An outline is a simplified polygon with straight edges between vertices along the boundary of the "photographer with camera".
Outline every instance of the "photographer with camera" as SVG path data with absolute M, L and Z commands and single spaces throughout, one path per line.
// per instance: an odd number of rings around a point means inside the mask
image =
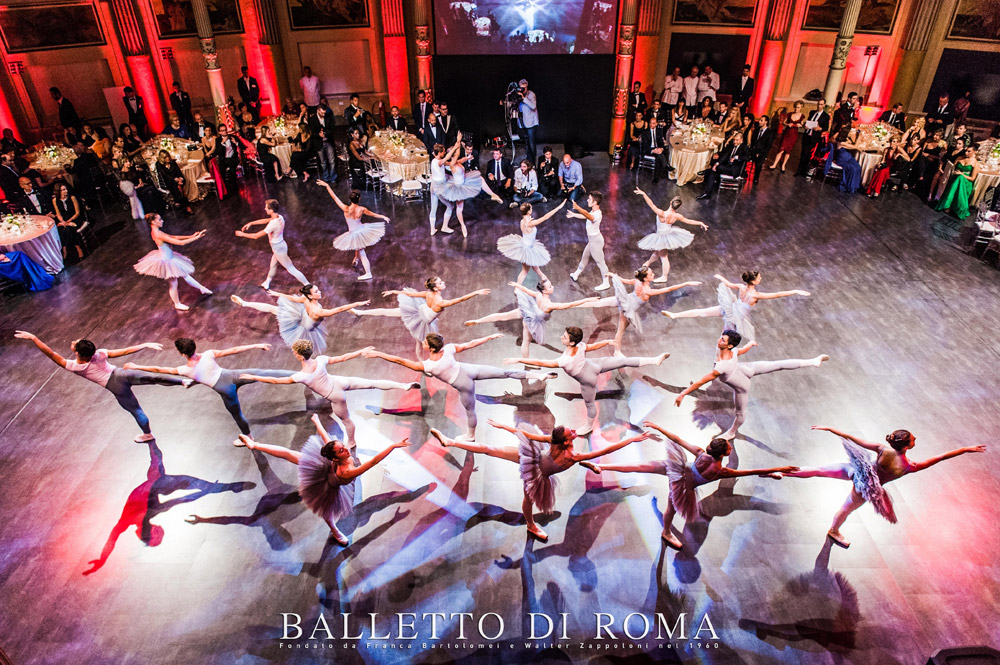
M 532 162 L 528 159 L 521 160 L 519 168 L 515 173 L 514 180 L 514 192 L 513 201 L 509 207 L 514 208 L 518 207 L 521 203 L 533 203 L 543 202 L 547 200 L 542 193 L 538 191 L 538 179 Z
M 526 135 L 526 158 L 534 164 L 536 157 L 536 133 L 539 123 L 536 94 L 529 89 L 527 79 L 521 79 L 518 83 L 520 99 L 519 106 L 519 122 Z

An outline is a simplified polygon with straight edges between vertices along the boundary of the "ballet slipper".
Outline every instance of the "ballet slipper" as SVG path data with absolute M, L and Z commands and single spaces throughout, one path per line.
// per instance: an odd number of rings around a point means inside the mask
M 682 542 L 675 536 L 671 533 L 667 532 L 661 533 L 661 539 L 665 544 L 673 549 L 677 550 L 681 550 L 683 546 Z
M 137 443 L 144 443 L 149 442 L 155 440 L 155 436 L 150 433 L 144 433 L 137 436 L 133 440 Z
M 824 362 L 830 360 L 830 356 L 826 354 L 821 354 L 823 355 L 818 356 L 816 360 L 817 360 L 816 364 L 817 368 L 819 366 Z
M 674 319 L 674 315 L 670 312 L 666 310 L 661 310 L 661 314 L 669 319 L 673 320 Z
M 357 281 L 362 281 L 371 280 L 373 277 L 371 273 L 367 273 L 365 274 L 357 277 Z
M 658 361 L 656 362 L 657 366 L 662 365 L 663 362 L 668 358 L 669 358 L 670 354 L 669 352 L 663 352 L 665 353 L 661 353 L 658 357 Z
M 262 289 L 266 290 L 270 290 L 270 282 L 266 281 L 264 282 L 263 282 L 259 285 Z
M 436 226 L 432 226 L 431 229 L 430 235 L 433 236 L 436 234 L 438 230 Z
M 412 382 L 409 387 L 408 389 L 411 390 L 416 389 L 418 390 L 422 388 L 421 383 L 419 382 Z
M 850 547 L 850 543 L 840 532 L 831 529 L 827 533 L 827 537 L 840 547 L 847 549 Z
M 479 324 L 479 322 L 475 320 L 471 320 L 464 322 L 464 326 L 469 327 L 471 327 Z
M 352 261 L 352 267 L 357 267 L 357 266 L 359 263 L 359 257 L 357 256 L 356 255 Z
M 543 543 L 548 542 L 548 535 L 541 528 L 536 525 L 532 525 L 527 527 L 527 531 L 529 535 L 534 538 Z
M 348 547 L 349 543 L 348 539 L 342 535 L 339 537 L 331 530 L 331 537 L 339 546 L 344 547 Z
M 243 307 L 244 303 L 243 299 L 236 295 L 231 295 L 230 300 L 236 304 L 241 307 Z
M 449 234 L 454 233 L 454 229 L 451 228 L 446 226 L 442 226 L 439 230 L 443 233 Z
M 432 427 L 429 431 L 431 435 L 437 439 L 441 446 L 446 448 L 451 446 L 451 444 L 443 434 L 443 433 L 438 430 Z
M 570 274 L 571 281 L 577 282 L 580 274 L 580 271 L 575 271 Z
M 602 291 L 607 289 L 611 286 L 609 282 L 605 280 L 600 284 L 594 287 L 595 292 L 596 291 Z
M 187 311 L 191 308 L 181 303 L 175 303 L 174 306 L 175 310 L 180 311 Z

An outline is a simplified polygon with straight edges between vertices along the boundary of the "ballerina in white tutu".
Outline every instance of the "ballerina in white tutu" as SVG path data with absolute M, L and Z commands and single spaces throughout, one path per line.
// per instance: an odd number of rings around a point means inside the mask
M 278 265 L 284 267 L 288 273 L 303 285 L 310 283 L 303 273 L 296 268 L 288 255 L 288 246 L 283 236 L 286 222 L 279 212 L 280 208 L 278 201 L 274 199 L 267 199 L 265 203 L 265 211 L 269 217 L 247 223 L 239 230 L 235 231 L 235 236 L 251 239 L 257 239 L 267 235 L 272 254 L 267 277 L 260 286 L 266 290 L 270 288 L 271 280 L 275 277 Z M 261 231 L 249 233 L 248 230 L 258 225 L 265 225 Z
M 670 531 L 674 515 L 678 512 L 689 523 L 700 520 L 697 487 L 722 479 L 752 476 L 760 476 L 780 479 L 782 474 L 790 474 L 798 471 L 798 467 L 788 466 L 763 469 L 732 469 L 723 465 L 724 459 L 733 452 L 730 442 L 721 438 L 713 438 L 705 450 L 686 441 L 647 419 L 642 426 L 656 429 L 670 440 L 666 447 L 668 459 L 643 462 L 636 464 L 599 464 L 596 472 L 610 471 L 632 473 L 653 473 L 667 476 L 670 482 L 668 503 L 663 513 L 663 531 L 660 538 L 668 545 L 680 551 L 683 543 Z M 684 451 L 693 455 L 695 459 L 688 464 Z
M 603 216 L 601 208 L 602 194 L 598 191 L 591 191 L 588 196 L 589 212 L 582 207 L 573 199 L 569 199 L 573 202 L 574 211 L 567 211 L 566 216 L 570 218 L 586 219 L 586 230 L 588 242 L 584 249 L 578 268 L 569 277 L 576 282 L 592 257 L 602 276 L 602 282 L 593 288 L 598 292 L 611 287 L 606 274 L 609 270 L 605 260 L 604 252 L 605 240 L 600 229 Z
M 968 453 L 981 453 L 986 451 L 986 445 L 962 447 L 919 462 L 908 460 L 906 452 L 915 446 L 915 436 L 907 430 L 896 430 L 885 437 L 887 445 L 876 442 L 870 442 L 829 427 L 813 426 L 812 429 L 831 432 L 840 438 L 850 461 L 843 464 L 817 468 L 804 468 L 782 474 L 789 477 L 804 478 L 816 477 L 848 480 L 854 483 L 851 492 L 843 506 L 837 511 L 827 536 L 841 547 L 848 548 L 851 544 L 840 531 L 847 518 L 866 502 L 870 502 L 877 513 L 892 524 L 897 520 L 891 500 L 883 485 L 915 472 L 922 471 L 942 461 Z M 873 461 L 867 451 L 876 453 Z
M 444 160 L 451 172 L 451 178 L 439 185 L 436 192 L 439 199 L 455 204 L 455 214 L 459 222 L 463 237 L 468 237 L 467 228 L 464 221 L 464 206 L 465 200 L 475 197 L 481 192 L 488 194 L 495 202 L 503 203 L 502 199 L 490 189 L 485 180 L 478 171 L 467 173 L 463 164 L 472 158 L 471 154 L 460 158 L 462 142 L 462 133 L 458 131 L 455 145 L 446 153 Z
M 749 313 L 759 300 L 775 299 L 798 295 L 808 297 L 810 292 L 802 290 L 793 290 L 770 293 L 757 292 L 757 286 L 761 280 L 759 271 L 745 271 L 742 276 L 742 284 L 732 283 L 717 273 L 714 277 L 720 281 L 717 291 L 719 306 L 677 312 L 661 311 L 663 315 L 671 319 L 686 318 L 723 317 L 724 328 L 734 330 L 747 340 L 755 339 L 755 330 L 750 319 Z M 731 290 L 737 290 L 739 294 L 733 294 Z
M 474 453 L 479 453 L 519 464 L 523 487 L 522 510 L 529 534 L 543 543 L 548 540 L 548 535 L 534 521 L 534 506 L 544 514 L 552 513 L 554 507 L 557 480 L 554 476 L 578 463 L 594 471 L 599 469 L 589 461 L 651 437 L 651 433 L 645 432 L 590 452 L 578 453 L 573 448 L 573 442 L 579 435 L 574 431 L 558 425 L 549 435 L 543 435 L 536 431 L 520 429 L 488 420 L 491 426 L 515 434 L 518 440 L 518 446 L 492 446 L 449 438 L 433 427 L 430 432 L 445 447 L 455 447 Z
M 450 228 L 449 223 L 454 207 L 451 201 L 439 198 L 438 193 L 447 182 L 447 173 L 445 169 L 445 163 L 448 153 L 443 145 L 435 144 L 432 148 L 432 158 L 430 162 L 431 178 L 429 186 L 429 192 L 431 197 L 429 219 L 431 237 L 438 232 L 436 218 L 439 200 L 443 202 L 445 207 L 441 229 L 443 233 L 451 234 L 454 230 Z
M 274 457 L 288 461 L 298 466 L 298 482 L 299 494 L 307 507 L 323 519 L 330 529 L 332 537 L 341 547 L 349 545 L 347 537 L 336 527 L 336 521 L 353 512 L 355 495 L 355 480 L 381 462 L 394 450 L 409 446 L 408 438 L 392 444 L 364 463 L 356 464 L 349 449 L 341 442 L 332 438 L 322 426 L 318 415 L 314 415 L 312 420 L 316 427 L 318 434 L 309 437 L 300 452 L 280 446 L 260 443 L 245 435 L 241 435 L 235 445 L 262 452 Z
M 326 318 L 367 304 L 371 301 L 360 301 L 329 309 L 324 307 L 319 301 L 322 296 L 321 291 L 317 285 L 307 284 L 301 288 L 299 295 L 289 295 L 270 290 L 266 292 L 277 299 L 277 304 L 247 301 L 233 294 L 230 299 L 241 308 L 249 308 L 274 315 L 277 319 L 280 335 L 288 346 L 300 339 L 308 339 L 319 354 L 326 350 L 326 333 L 322 324 Z
M 540 268 L 551 260 L 551 256 L 545 247 L 536 239 L 537 227 L 557 213 L 566 204 L 565 199 L 558 207 L 536 219 L 531 218 L 532 206 L 528 203 L 522 203 L 519 208 L 521 216 L 520 225 L 521 235 L 511 234 L 503 236 L 497 240 L 497 248 L 505 256 L 520 263 L 522 268 L 517 281 L 518 285 L 522 283 L 530 270 L 534 270 L 540 280 L 548 279 Z
M 203 229 L 193 234 L 185 236 L 175 236 L 162 232 L 163 221 L 159 214 L 149 213 L 145 218 L 151 229 L 151 237 L 157 248 L 144 256 L 133 266 L 136 272 L 168 281 L 168 292 L 175 309 L 181 311 L 188 311 L 189 307 L 181 303 L 178 294 L 178 279 L 181 279 L 204 295 L 211 295 L 212 291 L 202 285 L 192 277 L 195 270 L 194 264 L 187 256 L 173 251 L 171 245 L 181 246 L 189 244 L 203 237 L 207 231 Z
M 446 286 L 441 278 L 436 276 L 427 279 L 425 283 L 426 290 L 420 291 L 409 289 L 383 291 L 383 297 L 396 296 L 399 307 L 393 308 L 356 309 L 351 312 L 358 316 L 375 316 L 400 318 L 416 342 L 415 357 L 419 360 L 426 335 L 438 331 L 437 319 L 444 309 L 478 296 L 490 294 L 490 289 L 481 289 L 453 299 L 444 299 L 441 294 Z
M 658 289 L 651 286 L 654 281 L 653 271 L 648 266 L 643 266 L 636 271 L 634 279 L 623 279 L 615 273 L 606 273 L 611 279 L 615 295 L 599 299 L 595 302 L 584 306 L 595 308 L 610 306 L 618 306 L 619 316 L 615 337 L 616 353 L 621 353 L 621 345 L 625 331 L 630 325 L 634 326 L 640 335 L 643 331 L 639 310 L 651 297 L 668 293 L 689 286 L 698 286 L 702 282 L 694 281 L 684 282 Z M 626 285 L 635 285 L 631 293 L 627 291 Z
M 596 296 L 570 302 L 562 303 L 552 302 L 550 297 L 554 291 L 552 283 L 546 279 L 539 281 L 537 292 L 515 282 L 509 282 L 508 285 L 514 288 L 518 307 L 511 310 L 488 315 L 482 318 L 466 321 L 465 326 L 473 326 L 481 324 L 522 319 L 522 340 L 521 349 L 522 357 L 528 357 L 529 344 L 533 341 L 542 346 L 545 342 L 545 325 L 553 311 L 562 310 L 583 306 L 598 300 Z
M 349 197 L 349 204 L 345 205 L 337 196 L 330 185 L 321 179 L 318 184 L 324 187 L 344 214 L 349 230 L 335 238 L 333 244 L 336 249 L 343 251 L 354 251 L 355 255 L 353 263 L 355 266 L 360 262 L 364 270 L 363 274 L 357 277 L 358 281 L 372 280 L 371 266 L 365 248 L 376 244 L 385 235 L 385 223 L 390 221 L 389 217 L 372 212 L 364 206 L 359 205 L 360 195 L 359 190 L 351 190 Z M 360 221 L 365 215 L 384 220 L 383 222 L 367 223 Z
M 633 191 L 641 196 L 656 215 L 656 231 L 642 238 L 638 244 L 638 248 L 652 251 L 652 256 L 642 265 L 649 266 L 657 259 L 661 261 L 662 274 L 653 281 L 658 282 L 667 282 L 670 267 L 668 251 L 686 247 L 694 240 L 694 235 L 685 229 L 677 228 L 676 224 L 681 223 L 702 228 L 707 231 L 708 226 L 703 222 L 686 218 L 677 212 L 682 203 L 680 197 L 675 197 L 671 200 L 669 209 L 665 211 L 658 208 L 643 190 L 637 188 Z

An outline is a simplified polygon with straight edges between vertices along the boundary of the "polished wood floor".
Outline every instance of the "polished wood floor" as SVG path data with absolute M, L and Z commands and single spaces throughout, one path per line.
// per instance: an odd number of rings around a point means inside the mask
M 714 305 L 713 273 L 763 272 L 762 290 L 807 289 L 813 297 L 764 302 L 753 313 L 761 346 L 751 353 L 757 360 L 832 355 L 824 367 L 758 377 L 734 462 L 741 467 L 835 464 L 845 459 L 836 437 L 809 431 L 812 424 L 835 426 L 877 440 L 901 426 L 917 434 L 916 460 L 973 442 L 990 444 L 987 454 L 959 458 L 890 486 L 900 520 L 889 526 L 865 506 L 847 522 L 850 550 L 831 549 L 823 534 L 850 489 L 842 480 L 742 480 L 704 488 L 704 523 L 673 522 L 686 547 L 664 551 L 658 538 L 668 483 L 663 476 L 595 475 L 577 467 L 562 475 L 547 545 L 525 540 L 518 470 L 509 462 L 442 449 L 429 440 L 429 426 L 458 435 L 466 421 L 454 392 L 430 378 L 420 391 L 351 394 L 362 458 L 404 436 L 414 444 L 363 478 L 355 515 L 343 522 L 352 546 L 340 549 L 297 497 L 293 465 L 230 446 L 238 430 L 208 388 L 139 387 L 136 392 L 154 424 L 155 445 L 134 444 L 135 424 L 105 391 L 56 367 L 12 332 L 30 329 L 63 353 L 78 336 L 111 348 L 155 340 L 166 348 L 134 357 L 145 364 L 178 364 L 173 338 L 191 335 L 204 349 L 267 341 L 275 348 L 225 359 L 224 366 L 296 367 L 270 316 L 234 307 L 229 295 L 265 300 L 259 287 L 269 256 L 266 242 L 237 239 L 232 231 L 262 214 L 263 199 L 275 196 L 285 208 L 291 257 L 333 305 L 371 298 L 373 306 L 392 306 L 381 290 L 420 285 L 428 275 L 442 275 L 449 297 L 488 286 L 493 292 L 444 312 L 441 333 L 455 342 L 499 331 L 507 336 L 466 354 L 468 361 L 495 364 L 517 353 L 515 323 L 463 328 L 462 321 L 511 307 L 517 267 L 494 250 L 498 236 L 516 231 L 516 214 L 479 199 L 466 207 L 471 236 L 428 236 L 425 205 L 365 195 L 364 203 L 393 217 L 388 235 L 370 253 L 377 279 L 358 284 L 348 256 L 330 243 L 345 228 L 341 213 L 318 186 L 292 181 L 267 186 L 250 180 L 231 201 L 203 201 L 194 216 L 168 219 L 168 232 L 210 231 L 204 239 L 183 249 L 215 296 L 203 298 L 181 285 L 190 313 L 171 310 L 164 282 L 136 275 L 130 266 L 151 247 L 146 230 L 128 221 L 84 262 L 67 268 L 52 291 L 7 297 L 0 313 L 0 354 L 5 374 L 0 399 L 0 646 L 18 663 L 257 663 L 642 662 L 915 664 L 943 646 L 1000 643 L 996 613 L 1000 584 L 996 457 L 1000 314 L 998 273 L 931 234 L 937 214 L 906 193 L 874 200 L 771 171 L 752 194 L 695 201 L 699 188 L 640 180 L 660 203 L 679 193 L 684 213 L 711 225 L 689 248 L 672 253 L 671 281 L 700 280 L 706 284 L 657 298 L 645 311 L 645 334 L 626 333 L 625 352 L 639 356 L 671 351 L 665 365 L 609 375 L 600 387 L 601 431 L 589 445 L 623 438 L 647 417 L 703 446 L 730 419 L 731 391 L 715 385 L 675 409 L 675 394 L 710 369 L 719 319 L 665 320 L 656 311 Z M 339 637 L 339 613 L 379 613 L 378 632 L 395 625 L 396 612 L 496 613 L 506 621 L 504 651 L 462 648 L 452 620 L 435 643 L 418 615 L 422 640 L 351 643 L 317 651 L 281 645 L 282 613 L 298 613 L 309 631 L 322 611 Z M 512 442 L 485 422 L 582 425 L 584 412 L 573 381 L 562 375 L 543 389 L 510 380 L 480 384 L 480 439 L 497 445 Z M 604 225 L 611 268 L 626 275 L 646 258 L 635 242 L 653 229 L 654 217 L 633 192 L 634 176 L 595 156 L 584 161 L 587 183 L 606 192 Z M 618 631 L 627 613 L 709 616 L 719 640 L 660 642 L 646 638 L 639 647 L 593 650 L 594 612 L 613 614 Z M 256 439 L 299 449 L 311 430 L 302 388 L 258 385 L 240 391 Z M 583 224 L 560 215 L 540 227 L 539 238 L 551 252 L 557 301 L 586 297 L 599 278 L 592 266 L 577 285 L 568 280 L 585 239 Z M 342 315 L 329 322 L 331 353 L 372 345 L 399 355 L 412 355 L 412 341 L 398 321 Z M 568 640 L 547 650 L 524 650 L 526 613 L 569 613 Z M 606 309 L 556 313 L 547 330 L 554 346 L 564 325 L 581 325 L 591 339 L 613 334 L 615 320 Z M 358 359 L 336 368 L 349 375 L 414 380 L 416 375 L 398 366 Z M 610 456 L 619 461 L 663 458 L 664 443 L 650 440 Z M 297 284 L 281 271 L 273 286 L 292 290 Z M 557 349 L 532 346 L 532 354 L 552 359 Z

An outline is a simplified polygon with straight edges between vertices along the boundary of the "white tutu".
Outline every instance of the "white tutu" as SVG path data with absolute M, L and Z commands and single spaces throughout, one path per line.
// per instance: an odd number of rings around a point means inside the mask
M 438 333 L 438 328 L 437 318 L 439 314 L 427 306 L 424 299 L 407 294 L 399 294 L 397 297 L 402 321 L 415 340 L 422 342 L 428 333 Z M 413 293 L 411 289 L 403 289 L 408 292 Z
M 557 468 L 552 460 L 548 444 L 528 439 L 520 432 L 515 432 L 519 442 L 519 469 L 525 494 L 538 509 L 543 514 L 551 513 L 554 507 L 557 481 L 553 474 L 561 470 Z
M 539 307 L 535 298 L 518 289 L 515 292 L 519 311 L 524 324 L 534 341 L 539 344 L 544 344 L 545 328 L 545 324 L 549 318 L 549 314 L 543 312 Z
M 683 452 L 673 441 L 667 443 L 667 450 L 668 458 L 661 462 L 664 475 L 670 479 L 670 501 L 678 513 L 688 522 L 698 521 L 700 517 L 698 498 L 695 479 L 691 464 L 687 462 Z
M 642 323 L 639 314 L 639 310 L 643 303 L 634 293 L 628 291 L 626 286 L 618 276 L 612 276 L 612 282 L 619 311 L 636 329 L 642 335 Z
M 296 302 L 281 296 L 278 300 L 278 311 L 276 315 L 280 335 L 285 342 L 289 346 L 299 339 L 306 339 L 313 343 L 314 355 L 320 355 L 326 348 L 326 339 L 325 330 L 322 324 L 322 320 L 315 321 L 308 315 L 304 304 Z
M 457 182 L 453 179 L 441 184 L 437 189 L 436 193 L 438 197 L 452 202 L 457 202 L 472 198 L 478 195 L 482 190 L 482 177 L 478 172 L 474 171 L 470 173 L 466 172 L 465 177 L 463 182 Z
M 133 267 L 140 274 L 163 279 L 176 279 L 192 275 L 196 271 L 193 262 L 187 257 L 182 254 L 173 252 L 169 245 L 164 244 L 159 248 L 150 252 L 140 259 Z
M 311 435 L 303 447 L 298 467 L 298 478 L 299 494 L 308 508 L 326 521 L 332 522 L 352 512 L 355 498 L 355 481 L 342 482 L 335 474 L 332 461 L 322 456 L 323 441 L 319 435 Z
M 333 246 L 337 249 L 343 251 L 352 251 L 359 250 L 374 245 L 384 236 L 386 231 L 384 222 L 376 222 L 374 223 L 361 223 L 358 227 L 348 231 L 336 237 L 333 242 Z
M 527 241 L 524 237 L 514 234 L 510 234 L 497 239 L 497 249 L 506 257 L 522 264 L 534 267 L 543 266 L 550 262 L 551 256 L 545 247 L 539 242 L 533 239 Z
M 875 512 L 891 523 L 896 523 L 897 519 L 891 499 L 883 487 L 878 477 L 877 470 L 871 460 L 868 451 L 848 439 L 841 437 L 842 443 L 853 469 L 852 480 L 855 490 L 874 508 Z
M 641 249 L 650 251 L 667 250 L 672 250 L 686 247 L 691 244 L 694 238 L 694 234 L 686 230 L 673 225 L 663 224 L 658 221 L 656 232 L 643 237 L 637 245 Z
M 750 341 L 755 338 L 755 330 L 749 317 L 751 306 L 737 297 L 735 292 L 724 284 L 720 283 L 717 289 L 718 300 L 725 328 L 738 331 L 744 340 Z

